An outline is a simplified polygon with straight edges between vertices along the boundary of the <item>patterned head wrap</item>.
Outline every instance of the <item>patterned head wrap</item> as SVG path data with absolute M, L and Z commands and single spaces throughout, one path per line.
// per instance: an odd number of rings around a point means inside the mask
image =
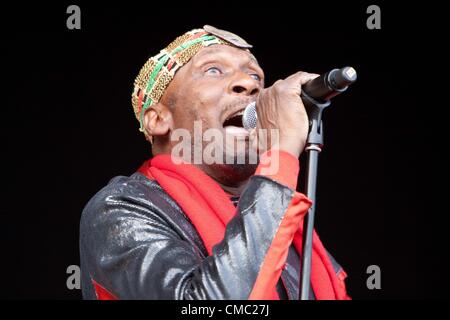
M 158 54 L 150 58 L 143 66 L 134 82 L 134 89 L 132 95 L 132 103 L 135 115 L 140 123 L 140 131 L 145 133 L 143 126 L 143 117 L 147 109 L 154 104 L 159 102 L 165 90 L 175 75 L 175 73 L 203 48 L 209 46 L 218 44 L 234 46 L 238 48 L 247 49 L 253 47 L 244 40 L 236 35 L 229 32 L 206 25 L 201 29 L 194 29 L 177 38 Z

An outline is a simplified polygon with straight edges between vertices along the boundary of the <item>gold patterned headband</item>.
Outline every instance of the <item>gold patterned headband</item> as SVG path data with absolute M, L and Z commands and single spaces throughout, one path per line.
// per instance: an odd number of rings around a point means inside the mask
M 143 117 L 147 109 L 152 105 L 159 102 L 165 90 L 174 77 L 176 72 L 203 48 L 217 44 L 228 45 L 244 49 L 250 49 L 252 46 L 238 36 L 229 32 L 206 25 L 201 29 L 194 29 L 177 38 L 158 54 L 150 58 L 141 69 L 134 83 L 134 89 L 132 95 L 132 103 L 135 115 L 140 123 L 140 131 L 145 133 L 143 126 Z

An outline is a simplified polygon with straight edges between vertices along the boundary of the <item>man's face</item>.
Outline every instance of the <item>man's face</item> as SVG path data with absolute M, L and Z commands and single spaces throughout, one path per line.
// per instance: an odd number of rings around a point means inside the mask
M 223 159 L 222 163 L 207 164 L 210 156 L 210 152 L 202 152 L 203 158 L 200 167 L 209 175 L 220 182 L 230 185 L 247 180 L 254 172 L 256 164 L 248 164 L 249 139 L 248 132 L 243 128 L 239 118 L 234 116 L 242 112 L 249 103 L 255 100 L 264 84 L 264 74 L 253 55 L 247 51 L 224 45 L 215 45 L 203 49 L 179 70 L 163 96 L 162 102 L 171 108 L 173 123 L 173 130 L 180 128 L 186 129 L 190 132 L 192 139 L 191 143 L 192 151 L 201 143 L 203 148 L 214 146 L 214 158 L 220 155 Z M 222 134 L 222 142 L 202 140 L 196 144 L 194 140 L 194 122 L 201 123 L 202 133 L 209 129 L 214 129 Z M 223 164 L 230 155 L 233 157 L 233 164 Z M 239 164 L 238 159 L 242 159 L 243 155 L 247 164 Z

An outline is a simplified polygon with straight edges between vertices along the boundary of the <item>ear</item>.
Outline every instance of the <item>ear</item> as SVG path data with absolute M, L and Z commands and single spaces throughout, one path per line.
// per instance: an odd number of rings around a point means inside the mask
M 173 123 L 172 114 L 168 107 L 160 102 L 153 105 L 145 112 L 143 119 L 143 125 L 146 133 L 150 136 L 163 136 L 168 134 L 173 127 Z

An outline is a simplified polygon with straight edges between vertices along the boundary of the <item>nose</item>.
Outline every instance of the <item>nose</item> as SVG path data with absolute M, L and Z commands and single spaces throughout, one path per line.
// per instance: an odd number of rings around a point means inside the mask
M 256 95 L 259 93 L 260 89 L 260 84 L 254 79 L 249 75 L 243 72 L 238 72 L 235 76 L 233 80 L 231 81 L 229 89 L 230 93 L 233 94 L 243 95 L 250 96 Z

